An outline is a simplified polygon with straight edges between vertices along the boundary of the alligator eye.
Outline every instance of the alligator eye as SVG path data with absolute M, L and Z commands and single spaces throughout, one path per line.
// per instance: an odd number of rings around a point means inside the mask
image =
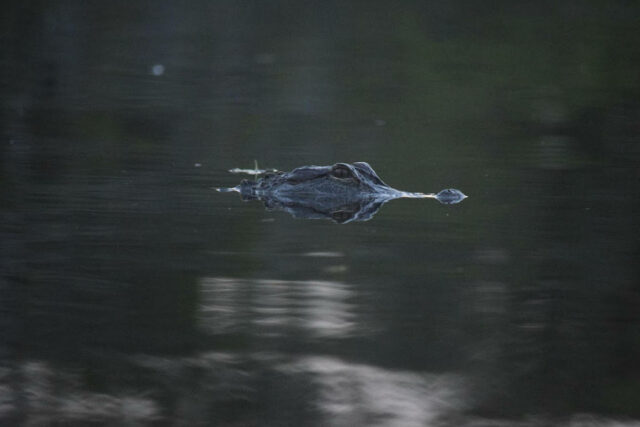
M 351 178 L 353 175 L 350 169 L 344 165 L 338 164 L 333 167 L 331 172 L 334 177 L 343 179 L 347 178 Z

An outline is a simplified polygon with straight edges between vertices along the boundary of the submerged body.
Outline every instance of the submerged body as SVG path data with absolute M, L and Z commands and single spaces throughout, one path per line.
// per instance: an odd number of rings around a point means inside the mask
M 304 166 L 289 172 L 269 172 L 256 181 L 243 180 L 237 187 L 219 190 L 239 192 L 244 200 L 262 200 L 269 209 L 279 209 L 287 211 L 295 217 L 312 218 L 329 218 L 337 222 L 344 223 L 356 220 L 368 220 L 377 212 L 381 205 L 392 199 L 401 198 L 434 198 L 444 204 L 455 204 L 467 197 L 458 190 L 448 189 L 436 194 L 410 193 L 397 190 L 389 186 L 380 179 L 372 168 L 366 162 L 357 162 L 352 164 L 338 163 L 331 166 Z

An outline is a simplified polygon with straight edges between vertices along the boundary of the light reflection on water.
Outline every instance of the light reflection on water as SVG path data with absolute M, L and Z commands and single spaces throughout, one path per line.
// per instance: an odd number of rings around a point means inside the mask
M 463 403 L 461 379 L 453 375 L 442 374 L 437 375 L 387 370 L 372 366 L 351 363 L 332 357 L 313 356 L 300 359 L 290 364 L 282 365 L 279 369 L 290 374 L 311 375 L 311 380 L 318 388 L 318 397 L 315 402 L 328 425 L 340 426 L 357 425 L 386 426 L 419 426 L 432 425 L 447 414 L 461 412 Z
M 338 426 L 357 425 L 396 426 L 423 426 L 460 412 L 464 408 L 464 384 L 460 376 L 449 374 L 433 374 L 397 371 L 351 362 L 335 357 L 315 355 L 291 358 L 279 353 L 259 353 L 246 355 L 227 353 L 207 353 L 193 357 L 175 360 L 160 359 L 148 356 L 137 356 L 134 362 L 140 366 L 177 379 L 183 376 L 184 372 L 195 369 L 201 372 L 198 394 L 209 395 L 208 400 L 219 399 L 229 401 L 236 400 L 250 402 L 266 390 L 259 390 L 261 382 L 255 380 L 255 376 L 274 377 L 279 382 L 268 387 L 297 389 L 301 383 L 306 383 L 290 404 L 299 406 L 303 413 L 313 414 L 314 424 Z M 282 414 L 276 421 L 286 419 L 286 414 Z M 251 371 L 252 367 L 262 372 Z
M 162 357 L 140 354 L 128 358 L 128 363 L 136 368 L 141 376 L 152 376 L 158 380 L 152 388 L 132 393 L 91 392 L 84 389 L 79 373 L 58 369 L 43 361 L 31 361 L 0 373 L 0 417 L 17 425 L 51 425 L 58 422 L 67 425 L 85 425 L 91 423 L 138 426 L 149 425 L 191 425 L 201 423 L 203 414 L 210 413 L 209 422 L 215 425 L 236 421 L 244 425 L 262 425 L 260 400 L 269 400 L 268 395 L 282 389 L 297 390 L 289 402 L 281 402 L 282 412 L 269 414 L 270 423 L 286 426 L 306 418 L 314 425 L 343 426 L 359 425 L 408 427 L 421 426 L 504 427 L 540 427 L 552 425 L 562 427 L 637 427 L 640 422 L 581 414 L 563 420 L 541 416 L 523 420 L 504 420 L 465 415 L 471 401 L 464 376 L 445 373 L 436 374 L 394 370 L 344 360 L 336 357 L 316 355 L 293 358 L 277 353 L 256 353 L 252 354 L 209 352 L 178 358 Z M 230 408 L 243 408 L 239 414 Z
M 209 333 L 250 333 L 262 336 L 282 336 L 295 331 L 318 338 L 343 338 L 358 333 L 363 333 L 363 325 L 358 325 L 355 300 L 356 296 L 350 285 L 338 282 L 322 281 L 246 280 L 227 278 L 205 278 L 200 281 L 202 297 L 199 312 L 200 326 Z
M 30 361 L 18 366 L 13 370 L 5 369 L 0 376 L 0 417 L 6 420 L 14 420 L 15 425 L 51 425 L 55 423 L 75 423 L 80 424 L 90 422 L 117 422 L 132 425 L 141 425 L 161 419 L 161 409 L 159 404 L 147 396 L 137 394 L 117 393 L 119 394 L 100 393 L 83 390 L 81 377 L 75 373 L 60 370 L 43 361 Z

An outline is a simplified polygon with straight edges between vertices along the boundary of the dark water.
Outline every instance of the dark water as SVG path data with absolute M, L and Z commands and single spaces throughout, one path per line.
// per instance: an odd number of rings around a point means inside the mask
M 628 426 L 640 424 L 640 208 L 640 8 L 636 2 L 453 3 L 325 2 L 59 2 L 5 4 L 1 19 L 0 298 L 0 424 L 4 425 L 491 426 Z M 231 167 L 252 168 L 256 159 L 260 166 L 285 170 L 304 165 L 367 160 L 387 183 L 401 190 L 431 192 L 455 186 L 471 197 L 458 205 L 445 207 L 432 200 L 397 200 L 386 204 L 371 221 L 340 225 L 324 220 L 301 220 L 211 189 L 236 185 L 242 177 L 227 172 Z

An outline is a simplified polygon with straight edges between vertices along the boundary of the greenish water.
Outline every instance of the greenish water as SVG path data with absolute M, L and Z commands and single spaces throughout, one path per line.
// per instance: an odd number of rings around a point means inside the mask
M 1 21 L 0 278 L 0 420 L 3 425 L 280 425 L 631 426 L 640 422 L 639 210 L 640 190 L 640 8 L 633 2 L 544 2 L 533 5 L 418 2 L 320 2 L 75 3 L 62 1 L 6 5 Z M 429 199 L 389 201 L 371 220 L 340 225 L 330 221 L 298 219 L 212 188 L 236 186 L 241 178 L 226 171 L 253 167 L 256 159 L 260 167 L 287 170 L 304 165 L 367 161 L 387 184 L 402 190 L 428 193 L 454 186 L 470 198 L 450 207 Z

